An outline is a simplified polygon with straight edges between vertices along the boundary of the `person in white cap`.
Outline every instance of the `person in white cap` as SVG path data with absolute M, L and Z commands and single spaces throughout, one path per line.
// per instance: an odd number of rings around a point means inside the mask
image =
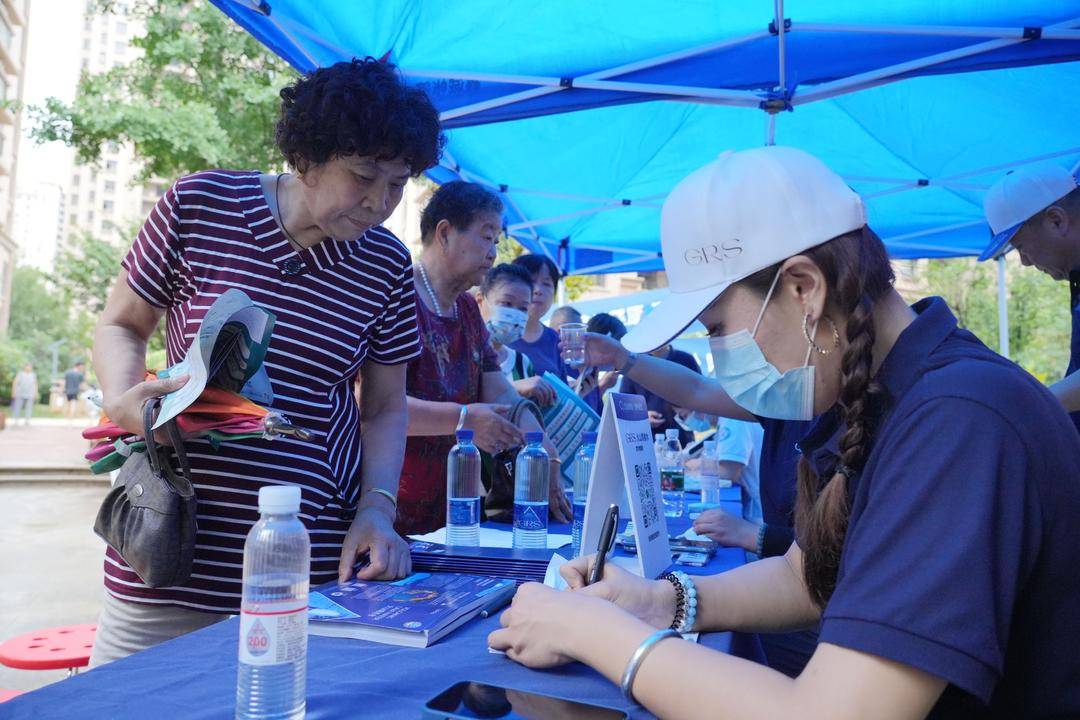
M 644 351 L 668 341 L 697 318 L 710 330 L 718 383 L 590 337 L 587 363 L 612 365 L 683 406 L 715 414 L 801 419 L 820 416 L 803 441 L 796 517 L 797 539 L 784 557 L 768 558 L 713 577 L 668 573 L 658 580 L 642 579 L 608 562 L 601 581 L 585 587 L 593 557 L 579 558 L 562 567 L 571 593 L 532 584 L 522 586 L 488 644 L 530 667 L 548 667 L 576 660 L 590 664 L 659 717 L 690 718 L 709 713 L 738 718 L 1080 717 L 1080 606 L 1080 575 L 1075 570 L 1076 547 L 1080 546 L 1080 440 L 1059 403 L 1039 382 L 961 329 L 943 299 L 929 298 L 909 307 L 896 292 L 885 246 L 868 227 L 861 199 L 816 158 L 792 148 L 768 147 L 723 155 L 678 183 L 663 206 L 660 238 L 672 294 L 623 340 L 631 350 Z M 804 672 L 796 678 L 678 639 L 677 632 L 724 630 L 767 632 L 820 625 L 820 641 Z
M 1025 266 L 1033 266 L 1058 281 L 1069 280 L 1072 327 L 1070 359 L 1065 378 L 1051 386 L 1051 390 L 1070 413 L 1075 426 L 1080 431 L 1080 375 L 1075 373 L 1080 367 L 1080 192 L 1076 176 L 1058 165 L 1044 164 L 1009 172 L 990 187 L 984 198 L 984 209 L 992 234 L 991 241 L 980 257 L 980 261 L 998 258 L 1015 248 Z

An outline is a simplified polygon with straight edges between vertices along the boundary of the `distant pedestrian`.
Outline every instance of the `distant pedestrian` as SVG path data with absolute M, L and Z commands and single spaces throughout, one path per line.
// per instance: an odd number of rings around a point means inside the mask
M 24 418 L 24 424 L 28 426 L 38 394 L 38 382 L 31 363 L 26 363 L 23 369 L 16 374 L 12 386 L 12 422 L 14 427 L 21 411 Z
M 79 397 L 85 377 L 85 364 L 80 361 L 75 363 L 72 368 L 65 372 L 64 378 L 65 402 L 65 416 L 69 418 L 75 418 Z

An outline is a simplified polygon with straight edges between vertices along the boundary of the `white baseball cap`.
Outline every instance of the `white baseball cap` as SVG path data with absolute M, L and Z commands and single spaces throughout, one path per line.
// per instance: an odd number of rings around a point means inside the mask
M 997 181 L 988 189 L 984 199 L 984 211 L 993 236 L 991 241 L 978 259 L 984 261 L 1006 253 L 1011 249 L 1010 241 L 1023 224 L 1032 217 L 1069 193 L 1077 187 L 1077 179 L 1067 170 L 1054 164 L 1043 164 L 1010 172 Z
M 861 198 L 815 156 L 791 147 L 769 146 L 736 152 L 729 151 L 680 181 L 667 197 L 661 215 L 661 245 L 670 294 L 622 339 L 630 351 L 645 352 L 660 347 L 682 332 L 732 284 L 785 259 L 866 225 L 866 212 Z

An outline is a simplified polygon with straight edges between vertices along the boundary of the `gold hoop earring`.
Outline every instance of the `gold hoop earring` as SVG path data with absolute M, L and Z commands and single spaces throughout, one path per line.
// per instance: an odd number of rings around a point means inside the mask
M 825 349 L 819 346 L 811 336 L 809 327 L 810 315 L 805 315 L 803 325 L 802 326 L 805 338 L 813 350 L 824 356 L 829 354 L 839 348 L 840 344 L 840 339 L 837 327 L 828 315 L 823 315 L 822 318 L 828 322 L 832 329 L 834 344 L 833 349 Z

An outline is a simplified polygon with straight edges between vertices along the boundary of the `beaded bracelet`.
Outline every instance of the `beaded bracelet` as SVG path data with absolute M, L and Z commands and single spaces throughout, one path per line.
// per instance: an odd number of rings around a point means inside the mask
M 675 587 L 676 595 L 676 601 L 675 614 L 670 628 L 681 633 L 691 632 L 696 621 L 697 607 L 697 593 L 695 584 L 686 573 L 677 570 L 663 574 L 660 579 L 666 579 Z
M 760 558 L 764 557 L 764 544 L 767 527 L 767 525 L 763 522 L 759 528 L 756 541 L 756 553 Z

